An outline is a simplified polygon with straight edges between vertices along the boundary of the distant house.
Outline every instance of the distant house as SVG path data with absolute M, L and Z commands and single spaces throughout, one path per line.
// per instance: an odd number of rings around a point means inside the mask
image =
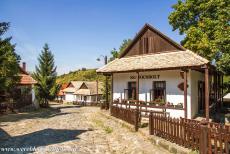
M 33 102 L 35 106 L 35 93 L 33 88 L 36 83 L 37 83 L 26 70 L 26 64 L 27 63 L 23 62 L 22 66 L 19 66 L 19 75 L 20 79 L 19 81 L 10 92 L 2 91 L 0 93 L 0 112 L 2 112 L 6 111 L 7 108 L 11 108 L 12 109 L 24 107 L 24 106 L 33 104 Z
M 57 100 L 63 102 L 61 101 L 65 100 L 65 95 L 63 90 L 66 88 L 67 88 L 68 84 L 64 83 L 66 84 L 62 84 L 57 96 Z
M 77 101 L 76 96 L 74 93 L 78 90 L 83 83 L 83 81 L 70 81 L 72 82 L 68 83 L 67 87 L 63 90 L 65 96 L 63 97 L 65 97 L 64 101 L 67 102 L 73 102 Z
M 83 83 L 80 87 L 74 94 L 76 97 L 77 101 L 83 101 L 89 103 L 94 102 L 101 100 L 102 96 L 102 82 L 96 83 L 98 82 L 93 81 L 91 82 L 83 82 Z
M 35 93 L 33 88 L 36 83 L 37 83 L 26 70 L 26 64 L 24 61 L 21 68 L 20 66 L 20 71 L 19 75 L 20 77 L 20 81 L 15 90 L 14 95 L 14 99 L 16 103 L 16 107 L 18 108 L 23 106 L 32 104 L 35 100 Z
M 63 91 L 65 96 L 65 102 L 85 102 L 90 103 L 95 102 L 100 100 L 102 96 L 102 82 L 90 81 L 92 82 L 86 81 L 71 81 Z

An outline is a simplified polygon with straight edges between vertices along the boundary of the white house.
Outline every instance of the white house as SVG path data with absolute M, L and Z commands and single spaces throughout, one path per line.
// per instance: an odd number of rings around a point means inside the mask
M 216 71 L 215 67 L 211 65 L 208 60 L 186 49 L 169 38 L 151 26 L 146 24 L 136 36 L 131 43 L 122 54 L 118 58 L 97 70 L 97 72 L 112 76 L 112 101 L 118 100 L 122 103 L 122 100 L 131 100 L 142 101 L 153 106 L 155 105 L 157 110 L 164 110 L 172 117 L 178 117 L 193 118 L 198 114 L 205 115 L 208 120 L 210 110 L 216 110 L 222 103 L 221 94 L 222 96 L 221 84 L 223 79 L 221 73 Z
M 81 102 L 83 101 L 87 103 L 96 102 L 101 100 L 102 96 L 102 86 L 103 88 L 102 82 L 98 82 L 94 81 L 90 82 L 91 81 L 84 81 L 83 83 L 78 90 L 74 93 L 76 97 L 77 101 Z
M 76 95 L 74 94 L 80 87 L 83 83 L 83 81 L 71 81 L 63 91 L 65 96 L 65 100 L 63 101 L 68 102 L 72 102 L 77 101 Z
M 100 101 L 100 100 L 102 96 L 102 82 L 92 81 L 71 81 L 63 91 L 65 96 L 65 102 L 83 102 L 90 103 Z

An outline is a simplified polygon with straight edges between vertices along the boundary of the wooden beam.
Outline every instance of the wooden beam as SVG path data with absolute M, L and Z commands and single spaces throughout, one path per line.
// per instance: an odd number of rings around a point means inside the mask
M 184 117 L 187 118 L 187 70 L 184 70 Z
M 111 102 L 110 106 L 112 106 L 113 102 L 113 73 L 111 76 Z M 111 109 L 111 108 L 110 107 L 110 109 Z
M 205 71 L 205 111 L 206 121 L 209 121 L 209 69 L 207 65 L 206 64 Z
M 107 104 L 109 104 L 109 100 L 107 99 L 109 99 L 108 92 L 108 76 L 106 76 L 106 100 L 105 109 L 109 110 L 107 109 L 109 109 L 109 105 Z
M 139 72 L 137 72 L 136 85 L 136 100 L 140 101 L 139 100 Z
M 124 73 L 137 72 L 141 72 L 156 71 L 160 71 L 175 70 L 190 69 L 198 70 L 198 69 L 202 70 L 202 66 L 204 65 L 201 65 L 197 66 L 191 66 L 175 67 L 160 68 L 152 69 L 135 69 L 131 70 L 119 71 L 103 72 L 96 72 L 99 74 L 107 75 L 111 75 L 113 73 Z

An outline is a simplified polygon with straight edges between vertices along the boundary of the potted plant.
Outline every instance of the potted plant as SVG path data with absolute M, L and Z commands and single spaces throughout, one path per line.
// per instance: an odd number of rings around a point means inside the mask
M 175 105 L 176 108 L 183 108 L 183 103 L 177 103 L 179 104 Z
M 169 107 L 173 107 L 174 106 L 173 103 L 167 102 L 166 106 Z
M 161 106 L 165 105 L 165 101 L 163 99 L 159 98 L 158 97 L 155 101 L 157 105 L 155 106 Z

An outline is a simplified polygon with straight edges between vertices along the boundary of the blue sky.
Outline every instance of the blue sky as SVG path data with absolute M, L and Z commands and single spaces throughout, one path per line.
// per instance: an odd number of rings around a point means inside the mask
M 71 70 L 75 70 L 83 67 L 90 68 L 98 68 L 104 64 L 95 60 L 101 55 L 110 55 L 111 49 L 119 47 L 123 39 L 129 38 L 133 38 L 135 35 L 145 23 L 149 23 L 156 28 L 177 42 L 179 42 L 184 38 L 176 31 L 172 31 L 172 27 L 168 24 L 168 16 L 172 10 L 171 6 L 177 2 L 177 0 L 163 0 L 159 1 L 153 0 L 22 0 L 1 0 L 0 11 L 0 22 L 5 21 L 11 23 L 11 27 L 6 36 L 13 36 L 12 42 L 17 44 L 16 51 L 27 64 L 27 68 L 29 71 L 33 71 L 37 62 L 37 58 L 45 42 L 48 43 L 52 52 L 55 56 L 55 60 L 58 74 L 67 73 Z

